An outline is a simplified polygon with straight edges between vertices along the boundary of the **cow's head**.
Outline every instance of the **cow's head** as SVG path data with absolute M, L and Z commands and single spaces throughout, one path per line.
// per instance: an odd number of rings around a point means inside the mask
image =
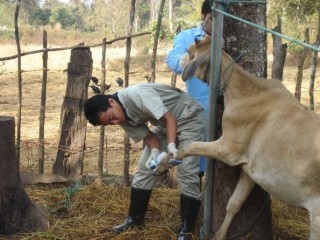
M 201 40 L 195 38 L 195 43 L 191 45 L 188 49 L 189 53 L 189 63 L 184 67 L 182 75 L 182 79 L 185 81 L 189 79 L 193 76 L 195 76 L 203 81 L 208 83 L 210 78 L 210 70 L 211 48 L 211 38 L 210 36 L 206 36 Z

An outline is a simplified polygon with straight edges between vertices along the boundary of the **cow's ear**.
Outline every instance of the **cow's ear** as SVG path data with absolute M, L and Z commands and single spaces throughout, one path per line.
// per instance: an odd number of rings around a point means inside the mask
M 208 64 L 206 68 L 206 73 L 204 81 L 205 82 L 209 84 L 210 82 L 210 64 Z
M 209 83 L 210 77 L 210 61 L 208 62 L 203 62 L 197 69 L 195 73 L 195 76 L 200 79 L 200 80 L 204 82 Z
M 189 62 L 184 68 L 182 73 L 182 77 L 183 81 L 186 81 L 193 77 L 195 73 L 197 68 L 199 65 L 197 61 L 193 60 Z
M 210 52 L 208 52 L 198 57 L 197 60 L 199 64 L 197 68 L 197 70 L 195 74 L 199 79 L 205 82 L 206 82 L 210 79 L 206 76 L 209 75 L 206 73 L 210 72 L 210 64 L 211 56 Z
M 182 77 L 183 80 L 185 81 L 189 79 L 195 75 L 200 79 L 204 81 L 206 81 L 206 79 L 204 79 L 205 73 L 208 64 L 210 66 L 211 55 L 209 51 L 208 53 L 198 56 L 188 63 L 183 70 Z

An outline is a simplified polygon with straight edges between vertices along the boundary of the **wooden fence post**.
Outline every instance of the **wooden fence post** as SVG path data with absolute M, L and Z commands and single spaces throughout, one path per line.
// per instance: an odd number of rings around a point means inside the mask
M 272 35 L 273 41 L 273 54 L 272 73 L 272 78 L 275 78 L 280 80 L 281 82 L 283 79 L 283 74 L 286 57 L 287 44 L 286 43 L 282 44 L 282 38 L 278 36 L 274 35 Z M 277 32 L 282 33 L 281 20 L 281 18 L 278 14 L 278 21 L 277 25 L 273 30 Z
M 103 182 L 103 168 L 104 148 L 105 130 L 105 126 L 101 125 L 100 128 L 100 137 L 99 150 L 98 169 L 98 183 L 102 184 Z M 101 84 L 100 83 L 101 89 L 101 94 L 103 94 L 105 93 L 105 89 L 106 69 L 105 67 L 106 63 L 106 38 L 103 39 L 102 48 L 102 56 L 101 67 L 102 71 Z M 106 172 L 107 170 L 107 139 L 106 142 L 106 156 L 105 154 L 106 160 Z
M 124 175 L 124 185 L 126 186 L 130 186 L 130 176 L 129 172 L 130 164 L 130 146 L 131 148 L 129 135 L 125 132 L 124 135 L 124 171 L 123 169 Z M 126 58 L 124 62 L 125 76 L 125 88 L 129 86 L 129 79 L 130 59 L 131 52 L 132 38 L 130 37 L 126 39 Z M 127 32 L 128 36 L 132 36 L 132 29 L 134 20 L 135 12 L 135 6 L 136 2 L 135 0 L 131 0 L 129 23 L 128 31 Z
M 19 173 L 19 162 L 15 150 L 15 122 L 13 117 L 0 116 L 0 234 L 9 234 L 24 231 L 45 231 L 48 227 L 48 221 L 40 207 L 33 204 L 23 187 L 22 184 Z
M 301 53 L 297 68 L 298 68 L 297 74 L 296 77 L 295 96 L 298 100 L 300 103 L 301 98 L 301 94 L 302 82 L 304 66 L 306 60 L 310 51 L 309 49 L 305 47 L 303 50 L 303 52 Z M 304 41 L 305 43 L 309 43 L 310 41 L 310 28 L 306 28 L 305 31 L 305 36 L 304 34 L 305 39 Z
M 21 58 L 21 50 L 20 41 L 19 30 L 18 21 L 19 13 L 21 2 L 21 0 L 18 0 L 16 6 L 14 18 L 15 34 L 16 43 L 17 49 L 17 61 L 18 81 L 18 105 L 17 126 L 17 140 L 16 153 L 18 160 L 19 163 L 20 161 L 20 154 L 21 134 L 21 123 L 22 103 L 22 79 Z
M 43 60 L 42 80 L 41 97 L 41 102 L 39 118 L 39 146 L 38 151 L 39 155 L 38 162 L 38 173 L 43 175 L 44 171 L 44 153 L 45 155 L 44 148 L 44 131 L 46 100 L 47 81 L 48 63 L 48 51 L 44 51 L 42 56 Z M 43 30 L 43 48 L 47 50 L 47 34 L 46 30 Z
M 87 121 L 84 115 L 83 108 L 83 104 L 88 96 L 88 86 L 91 78 L 93 61 L 92 58 L 92 53 L 88 47 L 81 47 L 72 49 L 71 54 L 70 61 L 68 65 L 68 75 L 66 91 L 61 111 L 60 126 L 60 139 L 56 159 L 53 166 L 53 173 L 63 176 L 70 179 L 75 179 L 82 173 L 83 167 L 83 158 L 85 142 Z

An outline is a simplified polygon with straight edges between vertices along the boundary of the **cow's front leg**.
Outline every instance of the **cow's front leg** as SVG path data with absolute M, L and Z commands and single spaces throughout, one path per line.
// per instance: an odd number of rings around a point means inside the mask
M 255 185 L 255 183 L 247 174 L 242 171 L 239 180 L 235 189 L 233 193 L 228 202 L 226 209 L 226 215 L 224 220 L 221 226 L 216 233 L 213 239 L 216 240 L 225 240 L 227 236 L 227 233 L 230 225 L 236 214 L 238 213 L 242 206 L 245 201 L 248 197 Z
M 310 222 L 310 236 L 309 240 L 316 240 L 320 239 L 320 207 L 318 204 L 320 200 L 318 198 L 318 200 L 314 202 L 314 206 L 310 209 L 309 208 Z
M 217 159 L 223 155 L 223 146 L 218 139 L 217 141 L 211 142 L 194 142 L 190 144 L 187 148 L 179 151 L 178 155 L 178 159 L 182 159 L 187 156 L 204 156 Z
M 182 159 L 187 156 L 204 156 L 206 157 L 220 160 L 224 162 L 228 165 L 233 166 L 243 163 L 243 159 L 241 156 L 242 153 L 241 146 L 230 142 L 231 141 L 224 141 L 224 137 L 222 137 L 216 141 L 210 142 L 194 142 L 190 144 L 187 148 L 179 151 L 177 159 Z

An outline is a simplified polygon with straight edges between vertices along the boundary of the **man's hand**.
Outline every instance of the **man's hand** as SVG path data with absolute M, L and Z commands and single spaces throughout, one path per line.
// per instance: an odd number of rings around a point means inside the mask
M 167 147 L 168 151 L 168 154 L 172 154 L 174 159 L 178 157 L 177 156 L 178 150 L 176 148 L 176 144 L 172 142 L 170 143 L 169 143 Z
M 155 148 L 152 148 L 151 151 L 151 153 L 146 163 L 146 167 L 150 169 L 154 169 L 156 166 L 157 161 L 157 157 L 160 153 L 159 149 Z
M 188 63 L 189 61 L 189 52 L 184 53 L 181 57 L 179 63 L 179 65 L 183 70 L 184 68 Z

